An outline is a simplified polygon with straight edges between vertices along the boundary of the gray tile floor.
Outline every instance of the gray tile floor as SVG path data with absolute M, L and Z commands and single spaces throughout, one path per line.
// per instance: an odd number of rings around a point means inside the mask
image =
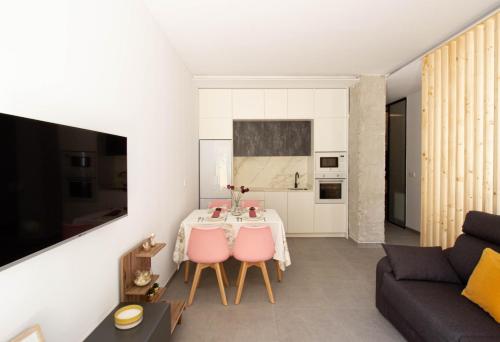
M 409 245 L 414 246 L 419 246 L 420 237 L 419 233 L 409 228 L 405 229 L 402 228 L 387 222 L 385 226 L 386 230 L 386 243 L 393 244 Z
M 226 290 L 229 306 L 225 307 L 221 305 L 214 272 L 209 269 L 204 271 L 193 305 L 184 312 L 182 324 L 175 329 L 172 341 L 385 341 L 404 341 L 400 334 L 379 313 L 375 307 L 374 297 L 375 279 L 375 265 L 384 254 L 380 247 L 366 248 L 359 248 L 351 241 L 340 238 L 288 238 L 292 264 L 284 274 L 283 283 L 277 283 L 274 266 L 269 262 L 268 267 L 276 301 L 274 305 L 269 303 L 259 270 L 254 267 L 249 271 L 240 305 L 234 305 L 235 291 L 234 282 L 236 278 L 239 264 L 234 260 L 230 260 L 225 264 L 232 285 Z M 417 244 L 418 234 L 395 227 L 388 227 L 386 239 L 392 243 Z M 191 285 L 183 284 L 182 272 L 178 272 L 168 286 L 166 298 L 186 298 Z

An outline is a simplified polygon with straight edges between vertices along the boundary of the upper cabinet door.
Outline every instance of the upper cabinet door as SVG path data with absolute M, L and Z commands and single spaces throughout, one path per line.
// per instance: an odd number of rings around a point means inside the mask
M 199 89 L 199 114 L 200 118 L 232 118 L 232 93 L 231 89 Z
M 265 116 L 264 93 L 264 89 L 234 89 L 233 92 L 233 118 L 238 119 L 263 119 Z
M 265 119 L 283 119 L 287 118 L 287 89 L 265 89 Z
M 310 118 L 314 117 L 314 89 L 288 89 L 288 118 Z
M 334 117 L 346 117 L 348 113 L 348 89 L 315 89 L 314 94 L 314 100 L 315 118 Z
M 347 126 L 348 122 L 346 117 L 335 117 L 333 118 L 319 118 L 314 120 L 314 151 L 318 152 L 347 151 Z

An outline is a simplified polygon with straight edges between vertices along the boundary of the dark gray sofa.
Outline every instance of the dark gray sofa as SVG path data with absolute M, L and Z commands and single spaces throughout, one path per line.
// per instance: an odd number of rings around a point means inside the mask
M 376 305 L 378 309 L 400 332 L 409 341 L 458 341 L 462 342 L 477 341 L 500 341 L 500 325 L 478 306 L 461 295 L 471 273 L 478 262 L 484 248 L 489 247 L 500 252 L 500 216 L 471 211 L 467 214 L 463 227 L 463 234 L 458 237 L 454 247 L 445 250 L 446 257 L 461 280 L 462 284 L 426 281 L 404 280 L 396 280 L 387 257 L 382 258 L 377 265 L 376 274 Z

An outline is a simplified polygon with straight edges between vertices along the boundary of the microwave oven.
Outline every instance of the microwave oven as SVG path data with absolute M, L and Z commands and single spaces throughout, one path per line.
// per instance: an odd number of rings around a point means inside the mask
M 347 161 L 347 152 L 316 152 L 315 155 L 315 178 L 345 178 L 347 169 L 346 165 Z

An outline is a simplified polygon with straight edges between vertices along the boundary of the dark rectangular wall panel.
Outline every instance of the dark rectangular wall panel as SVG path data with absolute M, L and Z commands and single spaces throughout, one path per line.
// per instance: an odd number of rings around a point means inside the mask
M 281 121 L 267 120 L 265 121 L 234 121 L 233 126 L 233 148 L 234 156 L 311 156 L 311 121 Z

